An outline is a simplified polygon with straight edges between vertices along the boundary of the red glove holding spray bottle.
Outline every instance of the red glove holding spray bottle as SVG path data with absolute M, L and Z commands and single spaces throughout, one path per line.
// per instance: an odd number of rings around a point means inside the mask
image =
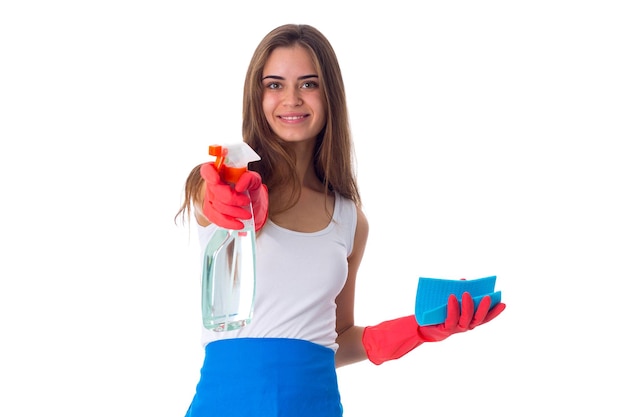
M 249 171 L 245 168 L 231 167 L 224 164 L 225 155 L 221 147 L 212 145 L 209 149 L 210 154 L 217 157 L 215 162 L 209 162 L 202 165 L 200 169 L 201 175 L 205 182 L 205 195 L 203 205 L 203 212 L 209 221 L 221 227 L 233 230 L 243 229 L 243 223 L 237 219 L 249 220 L 252 214 L 244 208 L 252 204 L 255 223 L 255 231 L 259 231 L 267 220 L 269 203 L 267 187 L 262 182 L 261 176 L 257 172 Z

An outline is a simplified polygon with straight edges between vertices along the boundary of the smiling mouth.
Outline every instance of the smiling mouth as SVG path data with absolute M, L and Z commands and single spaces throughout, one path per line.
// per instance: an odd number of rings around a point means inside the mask
M 286 121 L 294 121 L 301 120 L 307 117 L 306 115 L 302 115 L 298 116 L 280 116 L 278 117 Z

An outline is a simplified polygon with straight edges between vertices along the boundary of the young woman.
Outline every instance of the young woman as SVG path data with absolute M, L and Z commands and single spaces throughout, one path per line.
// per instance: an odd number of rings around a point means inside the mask
M 337 417 L 343 415 L 335 368 L 367 359 L 376 364 L 401 357 L 422 343 L 440 341 L 453 334 L 471 329 L 496 317 L 505 307 L 501 303 L 490 309 L 489 296 L 483 299 L 476 310 L 468 293 L 463 296 L 461 308 L 455 296 L 450 297 L 446 322 L 438 325 L 419 327 L 413 315 L 366 327 L 356 327 L 354 321 L 354 302 L 356 275 L 367 244 L 368 229 L 353 168 L 352 143 L 342 74 L 334 50 L 324 35 L 311 26 L 287 24 L 274 29 L 265 36 L 253 54 L 245 79 L 243 103 L 243 138 L 261 157 L 238 181 L 234 189 L 221 181 L 213 163 L 201 164 L 192 170 L 186 182 L 184 202 L 177 216 L 189 217 L 193 211 L 203 248 L 218 226 L 241 229 L 239 219 L 251 217 L 241 206 L 251 201 L 257 230 L 257 282 L 254 316 L 250 324 L 238 330 L 219 332 L 203 329 L 205 357 L 195 395 L 186 417 L 272 416 Z

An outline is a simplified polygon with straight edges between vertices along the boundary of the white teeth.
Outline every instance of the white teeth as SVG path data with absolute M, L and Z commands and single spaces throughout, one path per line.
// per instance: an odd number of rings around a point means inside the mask
M 301 119 L 304 117 L 302 116 L 282 116 L 280 117 L 286 120 L 294 120 Z

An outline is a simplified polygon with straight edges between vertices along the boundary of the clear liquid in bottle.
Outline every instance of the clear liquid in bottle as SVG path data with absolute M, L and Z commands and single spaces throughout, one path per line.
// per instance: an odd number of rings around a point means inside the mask
M 218 228 L 205 248 L 203 263 L 202 290 L 202 315 L 204 327 L 216 331 L 225 331 L 238 329 L 249 324 L 252 318 L 255 292 L 255 259 L 256 255 L 254 219 L 243 221 L 245 228 L 238 230 L 233 230 Z

